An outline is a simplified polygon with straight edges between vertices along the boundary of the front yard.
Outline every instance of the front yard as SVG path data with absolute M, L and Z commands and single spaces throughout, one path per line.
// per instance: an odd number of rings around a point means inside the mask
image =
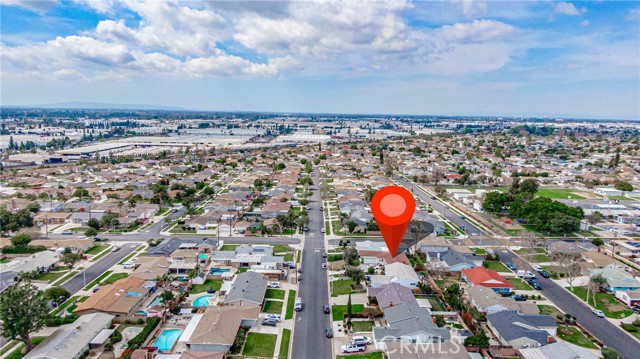
M 627 307 L 616 300 L 612 295 L 602 292 L 598 292 L 596 295 L 596 304 L 595 308 L 601 310 L 608 318 L 622 319 L 632 315 L 632 311 Z M 587 291 L 586 287 L 574 287 L 572 292 L 581 299 L 586 302 L 586 297 Z M 590 299 L 588 305 L 592 306 L 593 302 L 591 298 Z
M 282 314 L 283 302 L 279 301 L 274 301 L 266 300 L 263 306 L 262 312 L 276 314 Z
M 333 305 L 331 309 L 333 322 L 334 321 L 342 321 L 344 318 L 344 316 L 347 312 L 347 306 L 345 305 Z M 364 305 L 362 304 L 355 304 L 353 305 L 352 306 L 352 313 L 359 313 L 364 311 Z
M 486 261 L 485 260 L 484 265 L 485 268 L 493 270 L 497 272 L 511 272 L 503 263 L 496 261 Z
M 331 281 L 331 288 L 332 298 L 341 295 L 346 295 L 361 292 L 363 291 L 358 291 L 351 289 L 355 284 L 354 280 L 348 279 L 342 280 Z
M 507 282 L 508 281 L 514 285 L 514 290 L 532 290 L 534 289 L 521 279 L 519 278 L 507 278 Z
M 371 332 L 373 329 L 374 322 L 372 321 L 352 321 L 352 330 L 355 332 Z
M 271 358 L 273 356 L 276 344 L 277 339 L 277 335 L 273 334 L 257 333 L 249 333 L 245 344 L 243 349 L 242 354 L 246 356 Z
M 598 347 L 576 327 L 572 326 L 565 327 L 564 325 L 559 326 L 557 331 L 559 338 L 560 338 L 568 342 L 585 348 L 592 349 L 598 349 Z
M 270 299 L 284 299 L 285 297 L 286 292 L 283 290 L 270 288 L 266 290 L 265 298 Z

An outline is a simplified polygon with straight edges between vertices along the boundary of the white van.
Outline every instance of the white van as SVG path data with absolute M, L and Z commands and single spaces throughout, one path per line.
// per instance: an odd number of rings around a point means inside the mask
M 302 309 L 302 299 L 299 297 L 298 297 L 295 302 L 294 306 L 294 310 L 297 311 L 301 311 Z
M 518 270 L 517 275 L 517 277 L 527 279 L 532 279 L 536 278 L 536 275 L 530 271 L 520 270 Z

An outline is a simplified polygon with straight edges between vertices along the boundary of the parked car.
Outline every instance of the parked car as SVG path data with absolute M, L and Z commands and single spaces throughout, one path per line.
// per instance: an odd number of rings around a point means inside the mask
M 303 229 L 305 231 L 309 231 L 309 227 L 308 226 L 304 226 Z
M 322 263 L 322 269 L 327 269 L 327 263 Z
M 64 235 L 72 235 L 73 233 L 73 231 L 69 230 L 65 230 L 61 233 Z
M 302 269 L 300 268 L 298 268 L 298 273 L 301 274 L 302 273 Z
M 326 328 L 325 331 L 325 336 L 328 338 L 333 338 L 333 330 L 330 328 Z
M 466 217 L 464 215 L 460 215 L 460 219 L 465 219 Z
M 540 275 L 545 278 L 550 278 L 550 274 L 547 272 L 543 270 L 539 272 Z
M 294 306 L 294 310 L 297 311 L 301 311 L 302 309 L 302 299 L 299 297 L 298 297 L 295 302 Z
M 110 251 L 115 252 L 116 252 L 120 250 L 121 248 L 120 246 L 116 246 Z
M 327 256 L 327 252 L 323 252 L 322 254 L 322 258 L 327 258 L 328 254 Z
M 536 276 L 533 272 L 529 271 L 522 270 L 518 270 L 517 273 L 517 277 L 527 279 L 532 279 L 536 278 Z
M 510 297 L 516 301 L 526 301 L 527 299 L 524 295 L 518 294 L 514 294 Z
M 330 307 L 328 305 L 324 305 L 323 307 L 323 311 L 325 314 L 329 314 L 330 312 Z
M 529 283 L 534 289 L 538 290 L 542 290 L 542 288 L 540 284 L 537 280 L 533 279 L 530 279 L 526 282 Z
M 532 267 L 535 271 L 539 272 L 543 270 L 541 266 L 536 264 L 532 265 Z
M 510 270 L 514 271 L 518 270 L 516 269 L 518 268 L 511 263 L 507 263 L 505 264 Z
M 267 314 L 264 318 L 268 320 L 274 320 L 278 322 L 282 321 L 281 320 L 281 315 L 275 314 Z
M 135 262 L 134 262 L 130 260 L 131 261 L 128 261 L 123 264 L 123 268 L 126 269 L 131 269 L 135 267 Z
M 103 241 L 106 240 L 101 237 L 95 236 L 94 239 L 94 241 Z
M 280 283 L 278 282 L 269 282 L 268 284 L 268 288 L 280 288 Z
M 635 305 L 637 306 L 632 307 L 632 311 L 637 314 L 640 314 L 640 305 Z
M 263 319 L 262 324 L 264 326 L 269 326 L 276 327 L 278 323 L 276 320 L 270 319 Z
M 347 353 L 364 352 L 366 349 L 366 347 L 362 346 L 356 346 L 351 344 L 341 345 L 341 352 L 343 353 Z
M 93 288 L 92 291 L 94 293 L 95 293 L 100 290 L 101 287 L 99 286 L 97 286 Z
M 604 318 L 605 317 L 604 313 L 600 310 L 593 308 L 592 311 L 595 315 L 601 318 Z
M 370 337 L 364 336 L 354 336 L 351 340 L 351 344 L 357 345 L 368 344 L 372 344 L 372 340 Z
M 326 232 L 325 228 L 322 228 L 321 231 L 321 233 L 326 233 Z

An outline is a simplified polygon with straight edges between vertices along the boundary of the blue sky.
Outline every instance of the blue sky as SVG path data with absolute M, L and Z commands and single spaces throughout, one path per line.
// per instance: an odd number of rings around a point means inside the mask
M 0 0 L 1 104 L 6 106 L 68 102 L 91 102 L 171 106 L 200 110 L 418 114 L 582 117 L 640 119 L 640 5 L 635 1 L 564 2 L 560 1 L 305 1 L 60 0 Z

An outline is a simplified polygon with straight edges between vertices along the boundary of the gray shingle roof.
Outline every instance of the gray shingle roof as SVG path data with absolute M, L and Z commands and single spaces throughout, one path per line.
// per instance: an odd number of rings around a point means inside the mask
M 262 274 L 251 271 L 248 271 L 237 275 L 235 280 L 225 299 L 225 303 L 230 303 L 241 300 L 248 301 L 261 305 L 264 299 L 268 282 Z
M 499 312 L 487 315 L 487 320 L 499 333 L 505 340 L 509 341 L 525 337 L 534 340 L 542 345 L 548 344 L 549 333 L 544 328 L 553 328 L 558 326 L 555 321 L 551 316 L 545 315 L 524 315 L 511 311 L 501 311 Z
M 405 336 L 413 336 L 417 335 L 425 337 L 434 337 L 441 338 L 443 342 L 450 340 L 450 334 L 447 329 L 439 328 L 433 323 L 431 315 L 427 309 L 419 307 L 418 304 L 408 303 L 401 304 L 386 308 L 383 310 L 388 326 L 384 327 L 374 327 L 374 335 L 377 340 L 381 340 L 385 337 L 390 336 L 397 338 Z

